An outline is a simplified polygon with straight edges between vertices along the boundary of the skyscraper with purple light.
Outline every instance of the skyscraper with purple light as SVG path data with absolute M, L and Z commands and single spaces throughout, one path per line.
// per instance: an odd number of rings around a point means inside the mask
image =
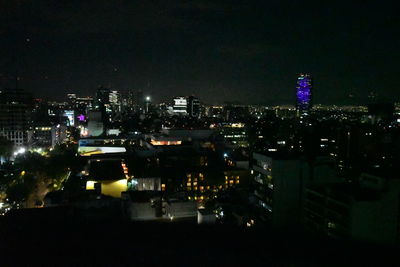
M 299 74 L 301 75 L 297 78 L 296 95 L 296 107 L 298 111 L 302 113 L 306 113 L 311 109 L 312 105 L 312 79 L 310 75 L 306 74 Z

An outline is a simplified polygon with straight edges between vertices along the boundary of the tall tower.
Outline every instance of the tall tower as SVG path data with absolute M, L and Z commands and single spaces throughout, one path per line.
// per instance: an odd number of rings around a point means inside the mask
M 193 96 L 189 96 L 187 100 L 187 113 L 188 113 L 190 117 L 197 118 L 199 117 L 200 113 L 200 103 L 198 98 Z
M 310 75 L 306 74 L 299 74 L 301 75 L 297 78 L 296 95 L 296 108 L 299 113 L 304 115 L 308 113 L 312 106 L 312 79 Z

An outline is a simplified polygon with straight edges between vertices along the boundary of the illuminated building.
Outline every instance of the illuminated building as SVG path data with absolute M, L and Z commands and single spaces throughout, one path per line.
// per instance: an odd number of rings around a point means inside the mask
M 120 99 L 121 97 L 121 111 L 128 114 L 132 114 L 135 110 L 135 95 L 133 91 L 131 90 L 127 90 L 129 91 L 125 91 L 121 92 Z
M 105 132 L 105 129 L 104 124 L 102 118 L 102 113 L 99 111 L 90 111 L 88 115 L 88 124 L 87 131 L 86 135 L 91 136 L 99 136 Z
M 188 200 L 195 200 L 200 202 L 206 200 L 215 198 L 218 191 L 222 190 L 229 187 L 229 185 L 225 183 L 225 180 L 217 174 L 208 174 L 207 176 L 200 172 L 191 172 L 186 174 L 186 178 L 183 185 L 188 193 Z M 214 175 L 216 175 L 217 179 L 209 179 Z
M 120 97 L 118 91 L 112 90 L 108 88 L 100 87 L 96 93 L 96 97 L 94 100 L 94 108 L 101 112 L 103 122 L 106 127 L 112 122 L 117 119 L 118 116 L 120 116 L 121 108 L 120 101 Z
M 86 118 L 88 115 L 89 111 L 92 107 L 93 102 L 93 98 L 91 97 L 77 97 L 74 104 L 75 116 L 75 120 L 76 124 L 81 124 L 85 122 L 86 122 Z
M 186 174 L 186 178 L 183 185 L 187 192 L 189 200 L 196 200 L 200 202 L 207 200 L 212 199 L 216 197 L 217 192 L 225 190 L 229 188 L 241 185 L 242 183 L 246 184 L 248 181 L 248 171 L 246 170 L 232 169 L 234 170 L 228 170 L 221 173 L 215 173 L 209 172 L 205 173 L 199 172 L 191 172 Z
M 205 110 L 205 115 L 208 117 L 218 118 L 222 118 L 223 116 L 223 106 L 207 106 Z
M 79 140 L 78 153 L 82 156 L 88 156 L 96 154 L 122 153 L 126 152 L 125 144 L 130 145 L 134 144 L 135 140 L 120 138 L 110 138 L 106 139 L 100 138 L 85 138 Z
M 74 110 L 65 110 L 64 112 L 64 116 L 68 118 L 68 126 L 75 126 L 75 114 Z
M 302 74 L 297 78 L 296 95 L 296 107 L 299 113 L 303 114 L 307 114 L 311 108 L 312 106 L 312 79 L 310 75 L 306 74 Z
M 61 144 L 66 140 L 67 136 L 67 127 L 63 125 L 59 125 L 53 126 L 35 126 L 31 132 L 31 135 L 30 146 L 35 147 L 53 147 L 58 144 Z
M 103 159 L 101 160 L 89 160 L 89 166 L 85 167 L 89 170 L 88 173 L 86 185 L 86 190 L 93 190 L 100 194 L 114 197 L 119 198 L 121 197 L 121 193 L 127 191 L 128 185 L 128 180 L 129 176 L 127 167 L 123 160 L 109 159 Z
M 145 113 L 148 113 L 150 109 L 151 105 L 151 98 L 150 96 L 146 96 L 145 101 Z
M 175 99 L 174 97 L 174 102 L 173 111 L 175 114 L 186 115 L 187 115 L 188 102 L 186 98 L 184 97 L 176 97 Z
M 165 146 L 174 145 L 181 145 L 182 143 L 182 141 L 180 140 L 151 140 L 151 144 L 155 146 L 163 146 L 167 145 Z
M 114 105 L 118 105 L 119 103 L 119 95 L 118 91 L 112 90 L 114 91 L 110 91 L 109 96 L 109 100 L 110 104 Z
M 152 177 L 136 178 L 137 177 L 128 180 L 128 190 L 137 191 L 165 191 L 165 184 L 160 183 L 162 182 L 160 177 Z M 164 190 L 162 187 L 164 184 Z
M 220 133 L 224 138 L 225 141 L 229 144 L 234 147 L 247 147 L 249 146 L 247 130 L 244 123 L 224 123 L 220 129 Z

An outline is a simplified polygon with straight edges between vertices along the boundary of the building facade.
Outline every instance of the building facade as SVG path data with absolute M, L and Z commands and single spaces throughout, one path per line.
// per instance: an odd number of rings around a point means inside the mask
M 310 110 L 312 107 L 312 79 L 310 75 L 306 74 L 302 74 L 297 78 L 296 95 L 296 105 L 297 111 L 301 114 L 307 114 Z

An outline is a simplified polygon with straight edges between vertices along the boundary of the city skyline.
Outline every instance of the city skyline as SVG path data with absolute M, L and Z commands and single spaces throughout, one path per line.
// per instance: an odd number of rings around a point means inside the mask
M 346 7 L 313 1 L 304 1 L 296 3 L 285 1 L 266 3 L 262 1 L 239 1 L 232 4 L 225 1 L 172 1 L 167 3 L 119 1 L 118 5 L 108 1 L 55 3 L 26 1 L 4 3 L 1 13 L 1 43 L 0 86 L 11 88 L 15 86 L 16 71 L 20 77 L 19 86 L 32 92 L 39 97 L 49 97 L 59 101 L 66 94 L 93 95 L 99 85 L 107 86 L 120 90 L 141 90 L 150 95 L 157 101 L 176 95 L 195 95 L 208 103 L 222 103 L 226 101 L 239 101 L 244 104 L 295 104 L 294 86 L 299 73 L 310 73 L 314 78 L 315 103 L 329 104 L 366 103 L 371 92 L 383 98 L 398 101 L 400 96 L 397 65 L 399 40 L 394 30 L 399 27 L 391 1 L 383 1 L 378 6 L 371 2 L 358 3 L 347 3 Z

